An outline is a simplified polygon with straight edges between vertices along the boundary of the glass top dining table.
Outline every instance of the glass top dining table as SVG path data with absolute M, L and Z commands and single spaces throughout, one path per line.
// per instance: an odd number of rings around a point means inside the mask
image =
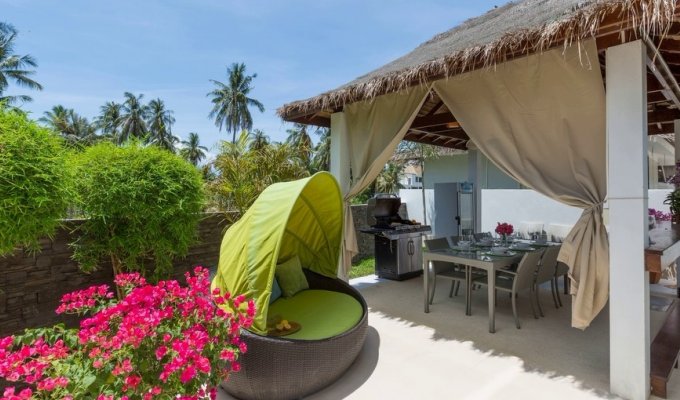
M 494 253 L 491 246 L 471 246 L 467 248 L 456 247 L 448 249 L 436 250 L 427 250 L 423 252 L 424 288 L 424 312 L 429 314 L 429 297 L 431 281 L 434 277 L 431 267 L 431 261 L 439 261 L 457 264 L 486 271 L 487 275 L 489 326 L 489 333 L 495 333 L 495 280 L 497 271 L 518 263 L 526 252 L 537 251 L 549 246 L 560 245 L 556 243 L 516 242 L 527 244 L 510 246 L 506 252 L 500 253 Z M 471 315 L 470 298 L 470 290 L 466 290 L 466 314 Z M 466 287 L 470 286 L 469 280 Z M 469 279 L 471 274 L 467 274 Z

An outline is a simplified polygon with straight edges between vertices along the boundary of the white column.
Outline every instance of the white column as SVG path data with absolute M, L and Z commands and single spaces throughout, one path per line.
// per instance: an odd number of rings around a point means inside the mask
M 649 397 L 650 385 L 649 276 L 644 267 L 644 249 L 648 243 L 647 212 L 647 152 L 646 49 L 640 40 L 609 48 L 606 52 L 606 121 L 607 127 L 610 278 L 610 388 L 614 394 L 633 400 L 643 400 Z
M 475 217 L 475 221 L 474 232 L 481 232 L 481 197 L 482 181 L 481 177 L 482 171 L 482 159 L 483 157 L 479 150 L 475 149 L 470 146 L 468 150 L 468 181 L 473 182 L 474 195 Z
M 350 188 L 350 156 L 349 152 L 350 147 L 345 114 L 341 112 L 331 114 L 331 133 L 330 166 L 330 172 L 334 175 L 338 182 L 343 195 L 347 194 Z
M 657 179 L 658 181 L 658 172 L 659 164 L 656 159 L 648 154 L 647 160 L 648 164 L 648 185 L 649 183 L 648 189 L 658 189 Z M 654 146 L 656 145 L 655 138 L 651 135 L 648 140 L 649 145 Z

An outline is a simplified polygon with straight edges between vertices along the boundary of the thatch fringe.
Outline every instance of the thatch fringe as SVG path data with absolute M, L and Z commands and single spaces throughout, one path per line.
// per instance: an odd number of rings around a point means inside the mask
M 366 81 L 350 84 L 305 100 L 298 101 L 287 104 L 278 109 L 277 113 L 284 119 L 296 116 L 306 115 L 323 110 L 340 108 L 345 104 L 371 99 L 377 96 L 407 89 L 416 85 L 459 74 L 470 70 L 489 67 L 515 57 L 544 51 L 562 43 L 565 48 L 597 34 L 605 17 L 611 15 L 618 15 L 623 22 L 620 29 L 632 29 L 641 34 L 664 37 L 671 25 L 676 9 L 676 0 L 593 0 L 585 1 L 560 18 L 536 28 L 528 28 L 505 33 L 501 37 L 486 44 L 467 48 L 446 56 L 370 79 Z M 435 37 L 425 44 L 438 41 L 447 32 Z

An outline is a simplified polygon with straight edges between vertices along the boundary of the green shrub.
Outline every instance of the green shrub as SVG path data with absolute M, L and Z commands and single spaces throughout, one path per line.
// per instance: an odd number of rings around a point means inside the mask
M 56 135 L 27 118 L 21 111 L 5 109 L 0 104 L 0 255 L 12 252 L 16 246 L 24 246 L 31 250 L 38 250 L 38 238 L 45 235 L 51 236 L 66 212 L 69 200 L 68 189 L 68 172 L 65 154 L 61 141 Z
M 236 143 L 222 142 L 220 151 L 213 164 L 218 175 L 208 186 L 218 209 L 229 211 L 237 211 L 241 216 L 249 208 L 265 188 L 274 183 L 289 181 L 309 176 L 309 172 L 296 152 L 295 148 L 287 144 L 267 144 L 257 148 L 252 147 L 252 137 L 244 130 Z
M 85 272 L 92 270 L 105 258 L 110 258 L 115 273 L 134 270 L 145 272 L 145 260 L 152 257 L 155 262 L 154 278 L 167 277 L 172 270 L 172 259 L 176 256 L 184 256 L 196 239 L 197 226 L 204 203 L 203 184 L 200 171 L 179 157 L 155 146 L 144 147 L 134 143 L 124 147 L 117 147 L 110 143 L 102 143 L 91 147 L 73 157 L 75 190 L 79 206 L 86 218 L 73 244 L 74 258 Z

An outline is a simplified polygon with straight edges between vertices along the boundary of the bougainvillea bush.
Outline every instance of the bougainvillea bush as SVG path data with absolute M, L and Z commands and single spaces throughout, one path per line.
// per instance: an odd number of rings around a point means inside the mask
M 115 283 L 126 295 L 119 301 L 106 284 L 64 295 L 57 312 L 84 315 L 79 329 L 65 329 L 61 326 L 45 329 L 28 330 L 25 335 L 0 338 L 0 376 L 11 382 L 20 382 L 29 385 L 21 389 L 6 388 L 2 399 L 91 399 L 102 400 L 125 399 L 215 399 L 217 385 L 231 373 L 240 371 L 239 357 L 248 350 L 240 337 L 240 330 L 251 326 L 255 310 L 253 301 L 217 291 L 211 292 L 208 271 L 198 266 L 192 274 L 186 273 L 187 286 L 182 286 L 175 280 L 161 281 L 154 285 L 148 284 L 142 276 L 136 273 L 118 275 Z

